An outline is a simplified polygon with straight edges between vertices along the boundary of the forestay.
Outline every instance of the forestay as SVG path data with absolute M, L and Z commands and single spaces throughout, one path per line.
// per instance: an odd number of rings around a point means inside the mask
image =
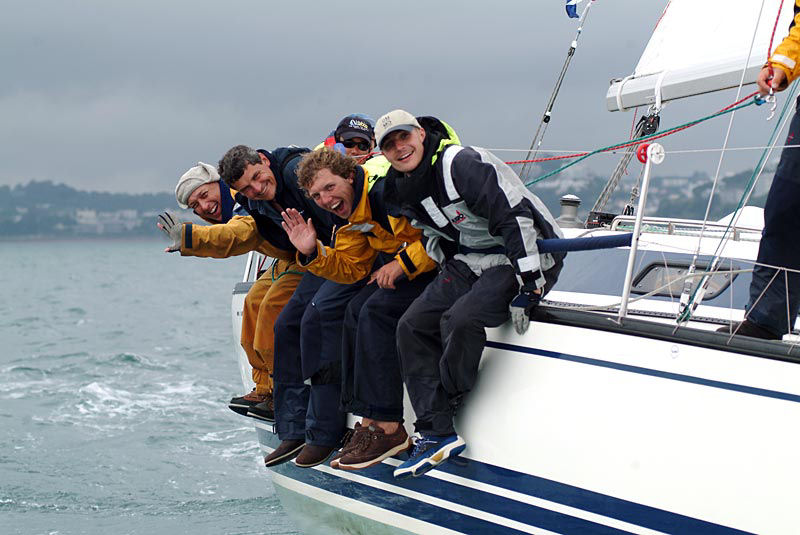
M 737 87 L 742 79 L 742 70 L 747 65 L 744 84 L 754 83 L 757 75 L 767 58 L 769 46 L 781 2 L 776 0 L 671 0 L 667 5 L 632 75 L 613 81 L 607 93 L 607 107 L 611 112 L 656 103 L 659 88 L 662 102 L 730 88 Z M 773 50 L 787 34 L 793 13 L 794 1 L 784 0 L 773 41 Z

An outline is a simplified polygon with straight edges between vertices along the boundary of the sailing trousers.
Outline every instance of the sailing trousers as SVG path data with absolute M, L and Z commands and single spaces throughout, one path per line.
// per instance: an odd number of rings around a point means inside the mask
M 272 267 L 265 272 L 254 283 L 245 298 L 242 315 L 241 343 L 252 369 L 252 377 L 256 387 L 256 393 L 262 395 L 271 395 L 273 391 L 272 376 L 274 368 L 274 324 L 281 311 L 293 294 L 303 274 L 296 272 L 296 263 L 283 260 L 276 260 Z
M 374 283 L 365 286 L 350 302 L 345 313 L 342 355 L 342 374 L 341 411 L 381 421 L 403 422 L 403 385 L 396 339 L 397 324 L 401 316 L 436 276 L 436 272 L 423 273 L 410 281 L 404 278 L 395 283 L 395 289 L 381 289 Z
M 770 188 L 764 210 L 764 227 L 757 258 L 757 262 L 796 270 L 800 270 L 800 248 L 797 244 L 796 232 L 800 225 L 800 148 L 784 148 Z M 800 307 L 800 274 L 756 265 L 751 283 L 747 318 L 778 336 L 785 334 L 793 327 Z M 796 112 L 791 121 L 785 145 L 797 145 L 800 141 L 800 115 Z
M 412 304 L 400 319 L 397 332 L 398 345 L 404 382 L 417 418 L 415 429 L 424 435 L 443 436 L 454 434 L 453 417 L 465 394 L 472 390 L 477 377 L 478 367 L 486 341 L 485 327 L 498 327 L 510 318 L 509 304 L 519 291 L 519 285 L 514 269 L 509 265 L 496 266 L 485 270 L 477 277 L 463 261 L 450 259 L 437 277 Z M 546 284 L 542 291 L 545 295 L 554 284 L 563 264 L 559 262 L 545 273 Z
M 277 433 L 281 440 L 304 440 L 309 444 L 330 447 L 338 445 L 345 427 L 345 414 L 340 411 L 342 326 L 344 313 L 348 302 L 363 286 L 365 281 L 348 285 L 327 281 L 309 272 L 304 274 L 294 294 L 280 314 L 275 324 L 275 350 L 274 395 Z

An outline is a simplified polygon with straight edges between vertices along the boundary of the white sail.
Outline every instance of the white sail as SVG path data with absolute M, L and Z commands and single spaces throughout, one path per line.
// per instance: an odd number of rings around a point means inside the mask
M 632 75 L 612 82 L 606 96 L 608 110 L 616 111 L 655 103 L 659 89 L 662 102 L 739 86 L 743 69 L 747 68 L 744 80 L 746 84 L 754 83 L 758 73 L 768 57 L 768 50 L 781 0 L 763 0 L 753 0 L 671 0 L 667 5 Z M 785 0 L 775 31 L 772 48 L 776 47 L 787 34 L 793 14 L 794 1 Z

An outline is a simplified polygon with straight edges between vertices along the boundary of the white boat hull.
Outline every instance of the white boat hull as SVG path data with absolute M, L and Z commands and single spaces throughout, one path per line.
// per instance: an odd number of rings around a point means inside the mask
M 793 533 L 800 527 L 800 514 L 792 503 L 800 474 L 800 461 L 794 450 L 800 439 L 800 366 L 793 362 L 764 358 L 651 338 L 537 321 L 523 338 L 504 328 L 490 331 L 477 385 L 457 417 L 456 426 L 468 445 L 459 462 L 450 462 L 418 479 L 395 481 L 391 471 L 402 460 L 393 458 L 367 470 L 349 473 L 324 466 L 304 470 L 289 462 L 271 470 L 284 506 L 306 533 Z M 255 424 L 264 453 L 271 451 L 279 442 L 270 425 Z M 406 423 L 409 432 L 415 417 L 407 406 Z

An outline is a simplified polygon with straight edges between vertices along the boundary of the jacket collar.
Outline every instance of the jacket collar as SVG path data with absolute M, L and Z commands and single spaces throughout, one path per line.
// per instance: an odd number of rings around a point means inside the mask
M 371 213 L 369 205 L 369 199 L 368 195 L 369 187 L 368 175 L 365 169 L 361 166 L 357 166 L 353 181 L 354 194 L 353 205 L 353 210 L 348 220 L 351 223 L 359 223 L 371 219 Z

